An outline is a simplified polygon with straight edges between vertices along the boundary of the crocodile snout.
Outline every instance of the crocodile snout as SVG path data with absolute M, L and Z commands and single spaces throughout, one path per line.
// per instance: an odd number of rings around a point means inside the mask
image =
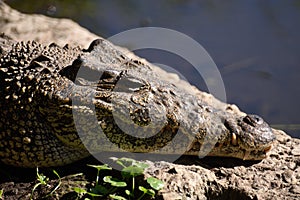
M 242 131 L 241 135 L 241 139 L 244 140 L 245 144 L 248 144 L 250 147 L 261 148 L 269 147 L 271 144 L 276 138 L 270 126 L 260 117 L 256 115 L 248 115 L 239 120 L 238 121 L 238 127 L 239 125 Z

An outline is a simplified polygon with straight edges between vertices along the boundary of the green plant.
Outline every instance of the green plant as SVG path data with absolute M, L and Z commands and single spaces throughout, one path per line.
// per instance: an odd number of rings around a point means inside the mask
M 39 174 L 39 171 L 37 166 L 36 171 L 37 179 L 38 183 L 34 185 L 30 198 L 31 199 L 33 199 L 33 195 L 35 190 L 36 190 L 38 186 L 43 185 L 47 185 L 47 184 L 49 180 L 49 178 L 42 174 Z M 45 198 L 51 195 L 60 187 L 61 183 L 61 179 L 58 173 L 54 170 L 53 169 L 53 173 L 58 177 L 59 181 L 57 185 L 45 196 Z
M 97 169 L 97 174 L 96 179 L 95 186 L 87 191 L 81 188 L 74 188 L 74 191 L 81 195 L 87 194 L 93 198 L 101 196 L 107 196 L 110 198 L 118 200 L 132 199 L 136 199 L 141 200 L 148 194 L 152 199 L 155 196 L 156 192 L 162 189 L 164 185 L 162 181 L 153 177 L 146 178 L 146 181 L 139 182 L 140 185 L 137 186 L 136 179 L 139 176 L 143 175 L 145 169 L 149 167 L 149 165 L 143 162 L 137 161 L 133 159 L 127 158 L 111 158 L 118 164 L 122 167 L 121 173 L 119 174 L 119 178 L 110 176 L 103 176 L 102 181 L 100 178 L 100 171 L 105 170 L 113 170 L 107 165 L 87 165 Z M 124 195 L 128 197 L 126 199 Z
M 0 191 L 0 199 L 3 199 L 3 196 L 2 196 L 4 192 L 4 190 L 2 188 Z
M 111 170 L 113 169 L 106 164 L 104 165 L 89 165 L 87 166 L 92 167 L 96 169 L 97 169 L 97 174 L 95 183 L 95 187 L 91 188 L 89 192 L 84 189 L 76 187 L 75 189 L 74 187 L 74 191 L 80 195 L 88 194 L 89 196 L 94 197 L 101 197 L 105 195 L 109 192 L 104 186 L 100 185 L 100 171 L 105 170 Z
M 131 187 L 129 191 L 129 189 L 125 190 L 125 193 L 128 195 L 129 199 L 135 197 L 135 193 L 136 188 L 135 179 L 136 177 L 142 175 L 147 167 L 149 167 L 150 166 L 145 163 L 141 162 L 128 158 L 123 158 L 117 159 L 113 158 L 116 162 L 124 168 L 121 170 L 121 174 L 124 179 L 130 181 L 131 179 Z M 151 192 L 147 189 L 141 186 L 138 189 L 144 193 L 137 199 L 141 199 L 145 194 L 152 194 L 150 195 L 153 196 L 156 194 L 152 189 Z M 153 194 L 154 192 L 154 195 L 151 195 Z

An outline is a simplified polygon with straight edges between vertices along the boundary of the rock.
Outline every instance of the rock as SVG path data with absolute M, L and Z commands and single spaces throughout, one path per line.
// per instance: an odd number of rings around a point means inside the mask
M 286 136 L 284 142 L 276 142 L 268 157 L 260 162 L 246 166 L 241 165 L 233 167 L 212 166 L 204 167 L 195 165 L 189 166 L 163 162 L 153 163 L 149 162 L 151 166 L 147 171 L 148 175 L 154 176 L 164 181 L 167 184 L 161 194 L 163 196 L 176 193 L 182 199 L 260 199 L 264 200 L 269 199 L 299 199 L 300 176 L 299 169 L 299 157 L 292 154 L 292 149 L 300 148 L 300 139 L 291 138 L 281 131 L 274 130 L 275 134 L 280 137 Z M 231 162 L 235 162 L 238 165 L 237 161 L 231 160 Z M 213 158 L 216 159 L 227 160 L 220 158 Z
M 21 13 L 11 8 L 7 5 L 0 1 L 0 33 L 3 32 L 8 35 L 13 39 L 17 41 L 28 40 L 34 40 L 38 42 L 43 43 L 47 45 L 55 41 L 58 45 L 63 46 L 67 43 L 71 44 L 75 46 L 79 45 L 87 49 L 88 45 L 95 39 L 100 37 L 81 27 L 76 23 L 69 19 L 57 19 L 37 14 L 30 15 Z
M 256 199 L 260 200 L 275 199 L 300 199 L 300 139 L 292 138 L 282 131 L 278 130 L 274 130 L 277 140 L 269 154 L 269 157 L 257 163 L 225 158 L 207 158 L 201 159 L 185 157 L 181 158 L 175 163 L 146 161 L 150 166 L 147 170 L 145 176 L 153 176 L 165 181 L 165 188 L 158 193 L 162 199 Z M 10 8 L 3 3 L 0 3 L 0 30 L 13 39 L 18 41 L 23 40 L 36 40 L 43 43 L 50 43 L 55 42 L 62 46 L 68 43 L 72 45 L 79 45 L 86 47 L 94 39 L 100 37 L 91 33 L 72 21 L 67 19 L 56 19 L 47 17 L 40 15 L 26 15 Z M 206 101 L 212 104 L 217 104 L 221 107 L 226 108 L 235 112 L 242 112 L 235 106 L 222 103 L 217 100 L 211 95 L 200 91 L 193 87 L 194 92 L 199 95 Z M 178 81 L 182 81 L 175 75 L 165 74 Z M 183 82 L 183 87 L 190 87 Z M 131 56 L 136 57 L 133 53 L 128 52 Z M 161 70 L 157 68 L 159 74 Z

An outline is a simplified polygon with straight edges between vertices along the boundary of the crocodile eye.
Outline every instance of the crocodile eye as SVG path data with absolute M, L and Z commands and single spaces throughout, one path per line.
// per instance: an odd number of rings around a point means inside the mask
M 256 115 L 253 116 L 253 117 L 257 125 L 258 124 L 260 124 L 258 125 L 263 124 L 263 119 L 260 117 Z
M 132 92 L 140 90 L 142 87 L 147 85 L 147 83 L 142 80 L 133 77 L 127 76 L 125 76 L 120 78 L 115 87 L 114 91 L 119 92 Z

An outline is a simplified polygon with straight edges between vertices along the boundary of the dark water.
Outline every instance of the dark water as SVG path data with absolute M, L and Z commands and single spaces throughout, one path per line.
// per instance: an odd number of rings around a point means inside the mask
M 163 27 L 179 31 L 193 38 L 203 46 L 217 64 L 224 82 L 227 96 L 227 102 L 237 104 L 243 111 L 260 115 L 274 127 L 283 129 L 292 136 L 300 138 L 300 108 L 299 104 L 300 100 L 300 4 L 300 0 L 236 0 L 220 1 L 212 0 L 169 0 L 135 1 L 131 0 L 97 1 L 88 0 L 84 1 L 32 1 L 10 0 L 6 2 L 20 10 L 27 12 L 43 13 L 55 17 L 67 17 L 73 19 L 96 34 L 107 37 L 129 29 L 145 26 Z M 185 61 L 170 53 L 154 50 L 143 50 L 135 52 L 151 61 L 171 66 L 182 73 L 191 83 L 197 86 L 202 90 L 207 91 L 206 86 L 201 77 L 194 75 L 193 68 Z

